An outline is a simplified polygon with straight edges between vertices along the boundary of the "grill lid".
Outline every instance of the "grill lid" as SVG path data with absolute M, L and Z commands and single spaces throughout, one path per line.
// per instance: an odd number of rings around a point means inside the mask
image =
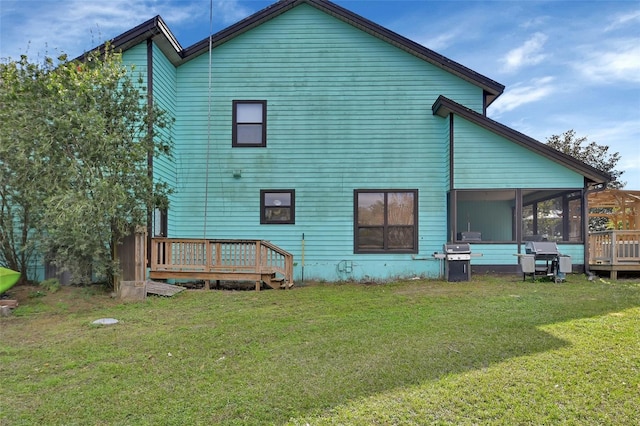
M 452 243 L 448 244 L 444 244 L 443 247 L 443 251 L 447 254 L 467 254 L 471 253 L 471 251 L 470 244 L 466 243 Z
M 544 255 L 559 255 L 557 244 L 554 242 L 546 241 L 540 242 L 532 241 L 528 241 L 525 245 L 525 250 L 527 254 Z

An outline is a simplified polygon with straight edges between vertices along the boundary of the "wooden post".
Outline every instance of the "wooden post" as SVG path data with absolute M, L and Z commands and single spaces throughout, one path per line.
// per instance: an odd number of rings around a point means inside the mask
M 215 259 L 215 264 L 212 266 L 215 266 L 220 267 L 222 263 L 221 246 L 222 247 L 221 243 L 217 242 L 215 244 L 216 249 L 215 250 L 216 254 Z
M 120 285 L 117 293 L 119 298 L 124 301 L 141 301 L 146 299 L 146 281 L 122 281 Z
M 147 240 L 147 236 L 146 227 L 141 226 L 136 229 L 135 240 L 135 276 L 134 281 L 144 281 L 147 276 L 147 248 L 146 244 Z
M 122 273 L 122 269 L 121 266 L 117 272 L 116 270 L 113 276 L 113 287 L 114 291 L 117 295 L 120 289 L 120 284 Z M 112 256 L 112 260 L 118 260 L 118 252 L 117 248 L 118 244 L 112 237 L 113 244 Z
M 261 243 L 259 240 L 255 242 L 255 264 L 256 272 L 261 273 L 262 271 L 262 264 L 261 247 Z
M 261 247 L 261 246 L 260 242 L 259 240 L 255 242 L 255 271 L 259 274 L 263 273 L 262 272 Z M 260 291 L 261 285 L 261 281 L 259 278 L 256 282 L 256 291 Z

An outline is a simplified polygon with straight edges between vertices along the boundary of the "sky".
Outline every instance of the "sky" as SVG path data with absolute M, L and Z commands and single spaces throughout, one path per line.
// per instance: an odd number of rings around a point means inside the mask
M 572 129 L 578 136 L 608 147 L 610 155 L 617 152 L 622 156 L 615 169 L 625 171 L 621 179 L 627 183 L 625 189 L 640 190 L 640 0 L 598 1 L 523 0 L 519 1 L 422 0 L 334 0 L 337 4 L 443 55 L 506 86 L 504 93 L 488 108 L 487 116 L 541 142 Z M 161 15 L 184 49 L 207 38 L 212 28 L 214 33 L 270 5 L 275 1 L 245 0 L 0 0 L 0 58 L 4 60 L 26 54 L 34 61 L 45 56 L 58 56 L 61 52 L 75 57 L 157 15 Z

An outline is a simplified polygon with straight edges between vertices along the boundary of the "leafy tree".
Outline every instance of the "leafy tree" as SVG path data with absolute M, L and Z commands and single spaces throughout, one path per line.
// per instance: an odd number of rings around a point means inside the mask
M 41 101 L 46 88 L 44 81 L 47 69 L 53 65 L 49 58 L 43 67 L 30 63 L 23 55 L 20 61 L 6 64 L 0 62 L 0 263 L 14 270 L 21 271 L 26 279 L 26 271 L 36 252 L 36 242 L 39 238 L 35 234 L 48 188 L 42 176 L 47 176 L 44 165 L 45 156 L 39 150 L 46 145 L 37 143 L 45 139 L 43 127 L 44 107 L 45 103 Z
M 593 141 L 589 142 L 587 137 L 577 137 L 574 130 L 569 130 L 560 135 L 553 135 L 547 139 L 547 144 L 555 149 L 571 156 L 599 170 L 609 173 L 613 178 L 607 187 L 620 189 L 625 186 L 626 182 L 619 181 L 624 171 L 614 170 L 620 159 L 620 154 L 617 152 L 609 154 L 609 146 L 604 145 L 600 145 Z
M 46 253 L 55 264 L 71 271 L 77 281 L 87 281 L 91 274 L 115 282 L 119 270 L 115 253 L 118 243 L 137 226 L 146 223 L 148 212 L 156 206 L 166 207 L 169 190 L 163 183 L 154 183 L 148 169 L 148 156 L 171 155 L 172 143 L 158 135 L 168 133 L 154 131 L 172 125 L 168 115 L 156 107 L 148 107 L 142 82 L 132 80 L 133 70 L 123 65 L 121 55 L 106 45 L 105 51 L 89 53 L 80 61 L 68 61 L 64 55 L 58 58 L 58 63 L 47 57 L 42 65 L 31 63 L 25 55 L 18 61 L 7 61 L 0 64 L 0 191 L 0 261 L 26 274 L 28 265 L 36 252 Z
M 620 158 L 620 154 L 617 152 L 609 155 L 609 147 L 592 142 L 588 142 L 586 137 L 576 137 L 574 130 L 569 130 L 560 135 L 553 135 L 547 139 L 547 144 L 552 147 L 560 151 L 570 155 L 600 170 L 607 172 L 612 176 L 613 180 L 606 185 L 610 188 L 619 189 L 625 186 L 627 182 L 619 181 L 624 171 L 614 170 Z M 606 217 L 597 216 L 589 218 L 588 226 L 590 231 L 599 231 L 607 229 L 611 225 Z M 594 212 L 601 213 L 611 213 L 613 209 L 607 208 L 603 208 L 591 210 Z

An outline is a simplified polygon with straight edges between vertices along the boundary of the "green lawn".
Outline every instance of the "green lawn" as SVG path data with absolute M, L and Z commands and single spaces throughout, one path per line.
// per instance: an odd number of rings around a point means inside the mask
M 472 282 L 411 281 L 380 285 L 344 284 L 309 285 L 288 291 L 187 291 L 171 298 L 150 297 L 146 302 L 122 304 L 97 291 L 70 287 L 51 294 L 23 288 L 14 315 L 0 320 L 0 424 L 179 425 L 245 424 L 342 425 L 479 424 L 640 424 L 640 280 L 609 282 L 570 275 L 566 283 L 522 282 L 518 276 L 475 276 Z M 93 319 L 115 317 L 120 323 L 109 326 L 91 325 Z

